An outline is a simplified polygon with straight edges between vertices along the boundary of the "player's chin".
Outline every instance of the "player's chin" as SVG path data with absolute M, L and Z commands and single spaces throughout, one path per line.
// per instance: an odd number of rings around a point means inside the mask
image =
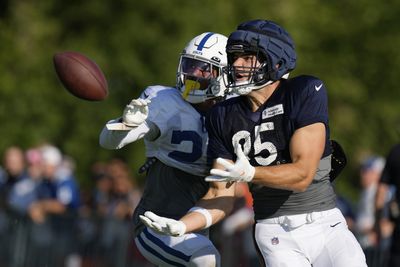
M 209 99 L 204 103 L 210 108 L 216 104 L 224 100 L 224 98 L 222 97 L 218 97 L 210 99 Z
M 222 101 L 226 98 L 224 97 L 214 97 L 216 98 L 209 99 L 206 101 L 208 105 L 209 104 L 211 106 L 212 106 L 217 103 Z

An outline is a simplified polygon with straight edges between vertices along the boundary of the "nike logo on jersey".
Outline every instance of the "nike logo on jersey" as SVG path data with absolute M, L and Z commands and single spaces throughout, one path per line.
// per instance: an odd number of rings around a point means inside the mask
M 342 222 L 339 222 L 337 223 L 329 226 L 333 228 L 334 227 L 341 223 Z
M 149 95 L 144 92 L 143 94 L 145 99 L 149 97 Z
M 320 86 L 315 86 L 315 90 L 318 91 L 321 89 L 323 84 L 318 85 Z

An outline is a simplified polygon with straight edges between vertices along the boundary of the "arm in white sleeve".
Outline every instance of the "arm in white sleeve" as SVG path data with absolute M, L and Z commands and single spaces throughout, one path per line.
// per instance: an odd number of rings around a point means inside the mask
M 101 147 L 108 149 L 119 149 L 130 143 L 134 142 L 144 137 L 148 140 L 154 140 L 160 135 L 160 131 L 156 124 L 155 124 L 150 121 L 145 121 L 145 122 L 136 127 L 135 127 L 130 130 L 123 131 L 109 130 L 107 129 L 106 124 L 103 128 L 100 134 L 99 143 Z M 106 123 L 114 123 L 119 121 L 119 119 L 115 119 Z

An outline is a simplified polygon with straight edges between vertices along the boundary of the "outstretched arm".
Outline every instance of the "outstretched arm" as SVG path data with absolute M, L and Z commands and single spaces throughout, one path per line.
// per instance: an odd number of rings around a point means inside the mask
M 229 186 L 227 183 L 215 182 L 210 183 L 210 188 L 206 195 L 195 205 L 197 206 L 193 208 L 183 217 L 180 220 L 185 223 L 188 232 L 193 232 L 210 227 L 211 225 L 215 224 L 223 219 L 232 212 L 235 198 L 235 184 Z
M 114 120 L 110 120 L 103 128 L 100 134 L 99 142 L 101 147 L 108 149 L 119 149 L 130 143 L 134 142 L 144 137 L 145 137 L 149 140 L 155 140 L 159 136 L 160 132 L 158 127 L 153 123 L 149 121 L 146 121 L 138 126 L 125 130 L 111 130 L 107 128 L 107 124 L 121 123 L 119 119 Z
M 165 234 L 175 236 L 180 236 L 186 233 L 198 231 L 207 228 L 221 220 L 232 212 L 235 198 L 235 184 L 230 184 L 223 182 L 211 182 L 209 190 L 201 200 L 199 200 L 195 207 L 188 211 L 188 213 L 179 220 L 175 220 L 158 216 L 153 213 L 148 211 L 140 217 L 144 224 L 156 231 Z M 213 167 L 222 167 L 217 164 L 216 163 Z
M 154 140 L 159 136 L 160 132 L 158 127 L 153 123 L 147 119 L 149 111 L 148 106 L 150 100 L 138 98 L 131 101 L 124 109 L 122 117 L 108 122 L 101 131 L 99 142 L 102 147 L 109 149 L 119 149 L 132 142 L 134 142 L 146 136 L 147 139 Z

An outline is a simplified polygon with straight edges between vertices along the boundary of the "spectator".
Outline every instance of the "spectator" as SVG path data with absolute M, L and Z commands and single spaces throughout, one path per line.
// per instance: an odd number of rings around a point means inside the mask
M 133 178 L 127 165 L 123 160 L 115 159 L 108 164 L 106 175 L 111 178 L 104 177 L 98 185 L 103 187 L 97 193 L 97 197 L 104 196 L 97 200 L 108 200 L 108 202 L 98 202 L 104 210 L 105 214 L 101 230 L 102 235 L 99 242 L 106 266 L 115 267 L 122 267 L 126 266 L 129 247 L 132 241 L 131 236 L 127 233 L 132 232 L 130 220 L 133 212 L 139 202 L 141 195 L 140 190 L 133 185 Z M 111 183 L 111 189 L 108 193 L 108 180 L 103 179 L 110 179 Z M 108 198 L 104 198 L 107 194 Z
M 0 208 L 4 207 L 6 197 L 13 184 L 17 181 L 23 178 L 26 173 L 26 167 L 25 162 L 24 153 L 22 149 L 16 146 L 12 146 L 5 150 L 3 157 L 3 167 L 0 167 Z
M 95 162 L 92 166 L 89 176 L 92 181 L 94 181 L 94 189 L 82 190 L 81 195 L 81 205 L 79 211 L 78 233 L 79 239 L 79 249 L 82 259 L 84 265 L 93 266 L 103 266 L 105 263 L 102 257 L 104 257 L 100 242 L 102 235 L 102 228 L 105 217 L 106 219 L 107 209 L 110 201 L 112 186 L 112 181 L 107 172 L 107 162 Z
M 379 222 L 385 213 L 385 203 L 387 203 L 388 196 L 391 192 L 390 188 L 392 186 L 396 189 L 395 194 L 395 206 L 399 207 L 400 195 L 400 142 L 391 148 L 386 158 L 386 162 L 379 184 L 377 192 L 375 201 L 376 213 L 376 221 Z M 391 240 L 389 266 L 400 266 L 400 218 L 397 213 L 397 216 L 390 216 L 394 222 L 394 226 L 393 233 Z M 384 233 L 383 228 L 377 226 L 378 232 L 378 238 L 384 237 Z
M 356 219 L 356 230 L 360 244 L 364 249 L 368 249 L 377 245 L 377 238 L 376 234 L 374 230 L 375 218 L 375 200 L 376 192 L 378 184 L 385 162 L 384 158 L 377 156 L 371 156 L 362 162 L 360 169 L 360 181 L 362 189 L 357 212 Z
M 30 209 L 32 220 L 38 223 L 42 223 L 45 219 L 46 214 L 64 214 L 70 212 L 75 213 L 79 205 L 79 189 L 77 184 L 73 175 L 73 164 L 70 159 L 63 159 L 61 152 L 56 147 L 47 145 L 41 148 L 41 150 L 43 161 L 43 173 L 44 179 L 39 188 L 38 197 L 38 201 L 33 204 Z
M 360 170 L 360 175 L 361 193 L 358 206 L 356 221 L 356 231 L 357 237 L 365 253 L 368 266 L 385 266 L 386 259 L 385 257 L 385 253 L 388 249 L 389 239 L 389 235 L 385 234 L 385 238 L 379 239 L 376 227 L 377 224 L 381 230 L 385 229 L 385 233 L 388 233 L 388 226 L 391 230 L 391 223 L 387 220 L 387 216 L 380 218 L 378 222 L 375 219 L 375 199 L 379 181 L 385 164 L 385 159 L 382 157 L 373 155 L 367 158 L 361 163 Z
M 353 206 L 351 202 L 344 196 L 338 193 L 337 192 L 336 204 L 338 208 L 342 213 L 345 218 L 346 221 L 349 229 L 350 230 L 353 232 L 356 230 L 354 230 L 355 220 L 355 214 Z
M 10 208 L 21 216 L 26 216 L 29 208 L 32 203 L 37 200 L 37 189 L 43 177 L 42 166 L 42 159 L 40 151 L 37 149 L 30 149 L 26 152 L 26 156 L 27 170 L 26 175 L 24 175 L 25 179 L 21 179 L 17 181 L 11 189 L 8 198 L 8 204 Z
M 110 210 L 109 212 L 115 217 L 121 220 L 130 220 L 134 210 L 139 202 L 141 195 L 140 190 L 134 186 L 134 180 L 132 176 L 126 163 L 121 160 L 115 159 L 110 162 L 108 172 L 112 179 L 112 193 Z
M 107 173 L 107 164 L 98 162 L 92 166 L 92 177 L 95 181 L 95 187 L 92 194 L 92 202 L 93 208 L 96 214 L 100 216 L 106 216 L 107 212 L 107 206 L 110 201 L 111 196 L 112 192 L 112 180 L 111 176 Z
M 8 262 L 11 260 L 9 257 L 12 250 L 12 245 L 17 243 L 14 237 L 10 232 L 13 226 L 18 227 L 18 220 L 16 224 L 12 224 L 14 218 L 10 216 L 8 203 L 8 199 L 10 192 L 16 183 L 23 180 L 26 174 L 26 168 L 24 156 L 24 152 L 19 146 L 11 146 L 5 150 L 2 161 L 3 165 L 0 169 L 0 265 L 3 262 Z
M 34 260 L 43 259 L 48 259 L 47 264 L 58 266 L 63 266 L 68 257 L 76 255 L 73 244 L 76 244 L 76 221 L 80 204 L 79 193 L 79 189 L 74 176 L 74 164 L 72 160 L 67 157 L 63 157 L 59 149 L 51 145 L 45 145 L 40 148 L 41 155 L 43 160 L 43 179 L 38 188 L 38 199 L 29 207 L 29 214 L 34 224 L 32 230 L 32 239 L 33 245 L 37 250 L 32 255 Z M 57 239 L 57 246 L 50 245 Z M 42 258 L 37 256 L 47 252 Z M 44 264 L 43 262 L 37 262 L 38 266 Z M 44 235 L 48 238 L 43 240 Z

